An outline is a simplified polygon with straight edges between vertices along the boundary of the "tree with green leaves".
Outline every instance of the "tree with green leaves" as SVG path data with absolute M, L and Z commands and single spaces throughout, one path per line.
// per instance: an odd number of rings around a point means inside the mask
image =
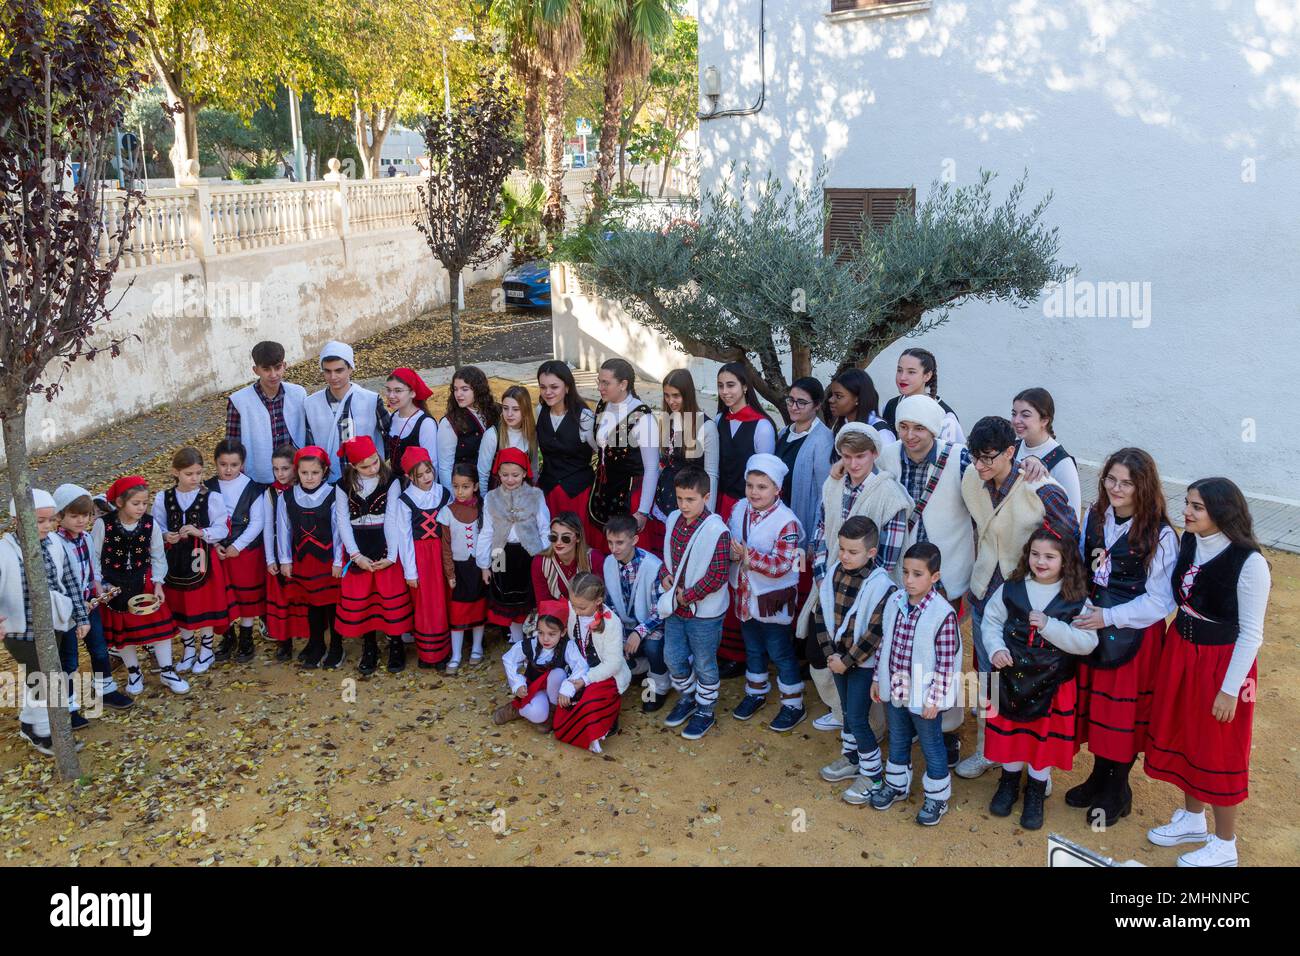
M 748 171 L 728 169 L 719 189 L 707 191 L 700 204 L 665 228 L 630 228 L 610 218 L 599 227 L 609 238 L 567 246 L 581 277 L 601 295 L 619 302 L 633 318 L 678 343 L 687 353 L 721 362 L 741 362 L 753 373 L 759 393 L 782 411 L 789 386 L 782 360 L 789 355 L 793 378 L 810 374 L 814 362 L 835 361 L 840 368 L 863 367 L 899 337 L 919 334 L 946 322 L 951 307 L 968 300 L 1007 302 L 1024 309 L 1047 285 L 1065 280 L 1074 270 L 1058 262 L 1058 230 L 1043 223 L 1051 193 L 1026 210 L 1022 208 L 1026 178 L 1016 181 L 1001 204 L 993 205 L 991 172 L 968 186 L 937 182 L 916 212 L 901 204 L 889 225 L 875 230 L 864 217 L 856 244 L 826 252 L 823 247 L 827 210 L 823 191 L 824 173 L 788 189 L 770 173 L 762 183 L 753 182 Z

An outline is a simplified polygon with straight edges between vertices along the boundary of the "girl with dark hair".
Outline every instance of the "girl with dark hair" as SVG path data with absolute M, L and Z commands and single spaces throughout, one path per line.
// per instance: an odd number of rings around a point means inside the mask
M 868 373 L 858 368 L 850 368 L 839 373 L 833 378 L 826 395 L 826 421 L 836 436 L 847 421 L 855 421 L 868 424 L 875 428 L 886 444 L 898 440 L 893 429 L 878 413 L 879 405 L 878 393 Z M 833 445 L 830 452 L 832 462 L 839 459 Z
M 643 529 L 649 518 L 658 481 L 659 459 L 659 429 L 653 413 L 635 392 L 633 367 L 624 358 L 610 358 L 602 364 L 598 374 L 597 385 L 601 397 L 596 409 L 593 442 L 597 458 L 596 474 L 588 504 L 588 515 L 592 524 L 601 529 L 608 517 L 616 513 L 632 514 Z
M 1077 741 L 1087 744 L 1094 757 L 1094 767 L 1088 779 L 1065 794 L 1067 806 L 1087 808 L 1089 822 L 1104 818 L 1108 827 L 1130 812 L 1132 792 L 1127 779 L 1135 759 L 1147 748 L 1152 694 L 1156 681 L 1167 616 L 1175 607 L 1169 578 L 1178 552 L 1178 540 L 1165 511 L 1165 498 L 1154 459 L 1140 448 L 1124 448 L 1109 456 L 1100 474 L 1097 501 L 1086 515 L 1082 537 L 1083 556 L 1089 572 L 1090 601 L 1073 626 L 1098 632 L 1098 646 L 1078 668 L 1079 710 Z
M 603 542 L 602 530 L 591 522 L 588 512 L 589 496 L 596 476 L 592 463 L 593 457 L 595 416 L 579 393 L 572 372 L 566 362 L 549 360 L 540 365 L 537 373 L 540 401 L 536 409 L 536 443 L 540 458 L 538 486 L 545 493 L 548 509 L 553 513 L 568 511 L 578 514 L 583 521 L 584 533 L 589 546 L 597 546 Z
M 266 615 L 267 576 L 264 558 L 263 537 L 265 525 L 264 486 L 250 479 L 244 472 L 246 451 L 241 442 L 224 438 L 217 444 L 214 453 L 217 474 L 207 480 L 204 486 L 221 496 L 228 512 L 227 525 L 229 532 L 214 548 L 223 566 L 239 626 L 237 640 L 233 622 L 216 651 L 216 661 L 223 662 L 234 656 L 238 663 L 250 662 L 255 655 L 253 632 L 253 621 Z
M 407 476 L 402 466 L 402 460 L 408 448 L 419 447 L 424 449 L 434 464 L 436 478 L 438 451 L 438 423 L 428 410 L 427 401 L 432 395 L 432 391 L 414 369 L 404 367 L 395 369 L 385 381 L 384 396 L 390 416 L 383 452 L 395 477 L 405 480 Z
M 449 391 L 446 415 L 438 426 L 437 451 L 436 459 L 440 484 L 450 489 L 452 468 L 456 463 L 468 462 L 477 467 L 480 444 L 486 431 L 495 428 L 500 417 L 500 409 L 492 395 L 486 375 L 475 366 L 465 366 L 455 372 Z
M 443 558 L 444 537 L 442 515 L 451 500 L 451 493 L 437 483 L 435 470 L 427 449 L 412 446 L 405 451 L 401 464 L 407 479 L 404 486 L 395 483 L 389 493 L 389 518 L 386 534 L 396 546 L 401 567 L 411 598 L 413 618 L 412 634 L 420 668 L 432 668 L 447 664 L 451 654 L 448 608 L 448 583 Z M 390 641 L 387 669 L 395 673 L 405 669 L 406 659 L 403 634 L 402 640 Z
M 716 422 L 704 415 L 700 407 L 693 379 L 687 369 L 673 369 L 663 380 L 663 420 L 667 430 L 663 435 L 659 454 L 660 470 L 651 516 L 639 538 L 639 545 L 652 554 L 662 556 L 665 523 L 668 516 L 677 508 L 674 485 L 675 476 L 684 466 L 695 465 L 703 468 L 710 480 L 709 509 L 716 509 L 719 466 L 719 442 Z
M 834 453 L 832 432 L 817 415 L 825 397 L 821 384 L 815 378 L 803 377 L 792 383 L 785 401 L 790 424 L 784 427 L 777 436 L 774 453 L 788 468 L 781 490 L 781 500 L 793 511 L 808 534 L 805 543 L 805 560 L 799 579 L 799 604 L 801 608 L 812 585 L 812 570 L 815 544 L 810 530 L 816 528 L 822 492 Z
M 625 659 L 622 620 L 604 603 L 607 596 L 603 580 L 595 574 L 583 573 L 575 577 L 569 600 L 569 614 L 566 624 L 568 636 L 585 658 L 588 668 L 584 674 L 572 676 L 561 685 L 554 717 L 554 733 L 557 740 L 598 754 L 602 752 L 601 741 L 617 732 L 622 695 L 630 685 L 631 674 Z
M 1176 784 L 1185 794 L 1185 808 L 1176 810 L 1170 823 L 1148 831 L 1148 839 L 1159 847 L 1205 841 L 1205 846 L 1178 857 L 1179 866 L 1236 866 L 1236 807 L 1247 799 L 1254 703 L 1258 696 L 1256 656 L 1261 645 L 1271 583 L 1270 570 L 1255 538 L 1248 504 L 1238 487 L 1225 477 L 1200 479 L 1188 487 L 1183 515 L 1185 530 L 1171 580 L 1179 610 L 1167 634 L 1156 681 L 1145 770 L 1150 777 Z M 1209 834 L 1205 818 L 1205 804 L 1212 806 L 1216 832 Z
M 897 407 L 902 398 L 912 395 L 926 395 L 938 402 L 945 414 L 939 440 L 950 443 L 965 444 L 965 436 L 955 412 L 938 396 L 938 377 L 937 360 L 933 354 L 926 349 L 915 347 L 906 349 L 901 353 L 896 370 L 896 384 L 899 394 L 885 405 L 883 416 L 892 431 L 897 434 Z
M 1082 515 L 1082 497 L 1080 480 L 1076 463 L 1056 438 L 1054 429 L 1055 407 L 1051 394 L 1044 388 L 1034 387 L 1023 390 L 1014 397 L 1012 405 L 1011 422 L 1017 436 L 1016 461 L 1022 461 L 1028 458 L 1037 458 L 1056 481 L 1064 487 L 1077 516 Z
M 279 569 L 285 580 L 285 598 L 288 604 L 306 607 L 309 640 L 297 659 L 304 669 L 316 669 L 326 656 L 325 631 L 331 631 L 328 668 L 340 666 L 344 655 L 342 638 L 334 632 L 335 609 L 339 594 L 339 578 L 342 572 L 342 551 L 337 527 L 334 521 L 333 496 L 336 487 L 328 480 L 330 465 L 328 453 L 321 446 L 308 446 L 294 453 L 293 465 L 296 482 L 283 496 L 284 508 L 278 512 L 276 534 Z
M 605 555 L 599 550 L 590 548 L 584 540 L 582 523 L 578 515 L 571 512 L 563 512 L 552 516 L 549 537 L 549 547 L 532 559 L 531 572 L 534 594 L 537 599 L 569 599 L 570 584 L 577 575 L 585 573 L 602 573 Z
M 500 402 L 501 414 L 497 427 L 486 432 L 481 443 L 478 458 L 480 487 L 492 487 L 490 479 L 491 471 L 497 452 L 504 448 L 515 448 L 524 452 L 529 458 L 536 473 L 538 466 L 538 449 L 534 407 L 528 389 L 521 385 L 513 385 L 506 389 Z
M 486 588 L 476 561 L 477 545 L 483 522 L 476 465 L 461 463 L 453 467 L 452 488 L 453 500 L 438 513 L 438 521 L 442 528 L 442 555 L 444 575 L 451 586 L 448 616 L 451 633 L 451 656 L 445 671 L 451 676 L 459 672 L 466 629 L 472 629 L 471 665 L 479 665 L 483 659 L 483 641 L 487 611 Z
M 277 643 L 276 662 L 289 663 L 293 658 L 293 642 L 295 638 L 306 639 L 309 635 L 306 606 L 288 599 L 289 591 L 286 578 L 282 578 L 279 555 L 278 532 L 285 495 L 291 492 L 295 482 L 294 459 L 296 448 L 289 443 L 275 449 L 272 456 L 272 469 L 274 481 L 267 488 L 264 501 L 265 526 L 263 537 L 266 568 L 266 607 L 265 628 L 267 636 Z

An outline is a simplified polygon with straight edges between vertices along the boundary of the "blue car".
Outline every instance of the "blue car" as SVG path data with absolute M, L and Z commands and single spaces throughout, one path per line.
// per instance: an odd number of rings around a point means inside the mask
M 514 267 L 503 276 L 502 285 L 507 306 L 527 308 L 550 308 L 550 271 L 549 262 L 545 260 L 533 260 Z

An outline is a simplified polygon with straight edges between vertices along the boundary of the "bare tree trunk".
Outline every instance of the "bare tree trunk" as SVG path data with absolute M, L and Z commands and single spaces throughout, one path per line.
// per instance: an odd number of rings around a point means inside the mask
M 564 114 L 566 95 L 566 79 L 563 72 L 552 70 L 547 85 L 546 136 L 547 158 L 547 201 L 543 219 L 549 234 L 558 237 L 563 228 L 565 217 L 563 188 L 564 182 L 563 150 L 564 130 Z
M 545 166 L 544 157 L 543 78 L 541 70 L 535 67 L 528 70 L 524 85 L 524 151 L 525 169 L 534 180 L 543 180 Z
M 794 345 L 791 350 L 792 380 L 811 376 L 812 372 L 811 348 L 803 345 Z
M 197 108 L 192 100 L 173 93 L 168 89 L 166 96 L 169 107 L 173 110 L 174 142 L 169 154 L 175 178 L 181 176 L 186 162 L 191 159 L 198 160 Z
M 23 562 L 30 598 L 31 618 L 26 624 L 34 636 L 38 661 L 46 683 L 45 700 L 48 709 L 57 769 L 62 780 L 71 781 L 81 776 L 66 698 L 67 677 L 64 673 L 53 627 L 49 586 L 32 500 L 31 481 L 25 431 L 26 399 L 25 395 L 6 401 L 11 410 L 3 417 L 2 426 L 10 485 L 17 512 L 16 534 L 23 553 Z M 52 706 L 57 700 L 61 706 Z
M 452 270 L 448 272 L 449 280 L 449 304 L 451 324 L 452 350 L 452 364 L 454 369 L 462 367 L 462 350 L 461 321 L 459 309 L 457 292 L 460 286 L 461 270 Z
M 373 111 L 362 110 L 358 99 L 354 108 L 354 129 L 356 144 L 363 164 L 363 178 L 371 179 L 378 178 L 383 145 L 392 122 L 393 111 L 381 108 Z

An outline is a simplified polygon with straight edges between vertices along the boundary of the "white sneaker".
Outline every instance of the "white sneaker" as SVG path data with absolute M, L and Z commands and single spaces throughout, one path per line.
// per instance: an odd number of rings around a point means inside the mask
M 859 773 L 857 780 L 841 793 L 843 800 L 852 805 L 864 805 L 870 803 L 872 794 L 882 786 L 882 780 L 874 780 L 868 776 Z
M 1204 810 L 1199 814 L 1193 814 L 1182 808 L 1175 809 L 1170 823 L 1147 830 L 1147 835 L 1150 842 L 1155 845 L 1168 847 L 1191 842 L 1205 842 L 1209 837 Z
M 954 769 L 955 773 L 962 778 L 971 779 L 978 778 L 988 770 L 1001 765 L 994 762 L 987 760 L 981 752 L 976 752 L 957 763 Z
M 175 668 L 168 667 L 160 670 L 160 678 L 163 684 L 175 693 L 180 694 L 186 694 L 190 689 L 190 685 L 176 673 Z
M 128 678 L 125 689 L 126 693 L 133 696 L 137 696 L 143 692 L 144 688 L 144 683 L 142 674 L 140 668 L 137 667 L 133 668 L 128 668 Z
M 193 661 L 192 671 L 196 676 L 205 673 L 212 665 L 215 661 L 215 653 L 209 648 L 204 647 Z
M 174 664 L 174 670 L 178 673 L 188 672 L 194 665 L 197 656 L 195 647 L 186 645 L 184 649 L 182 659 Z
M 814 720 L 811 725 L 817 730 L 827 732 L 841 730 L 843 727 L 843 723 L 835 718 L 833 712 L 829 712 L 824 715 Z
M 1205 846 L 1181 855 L 1176 862 L 1179 867 L 1236 867 L 1238 862 L 1235 838 L 1231 841 L 1225 841 L 1210 833 Z
M 836 782 L 851 779 L 859 775 L 858 764 L 841 755 L 834 762 L 820 769 L 820 777 L 827 782 Z

